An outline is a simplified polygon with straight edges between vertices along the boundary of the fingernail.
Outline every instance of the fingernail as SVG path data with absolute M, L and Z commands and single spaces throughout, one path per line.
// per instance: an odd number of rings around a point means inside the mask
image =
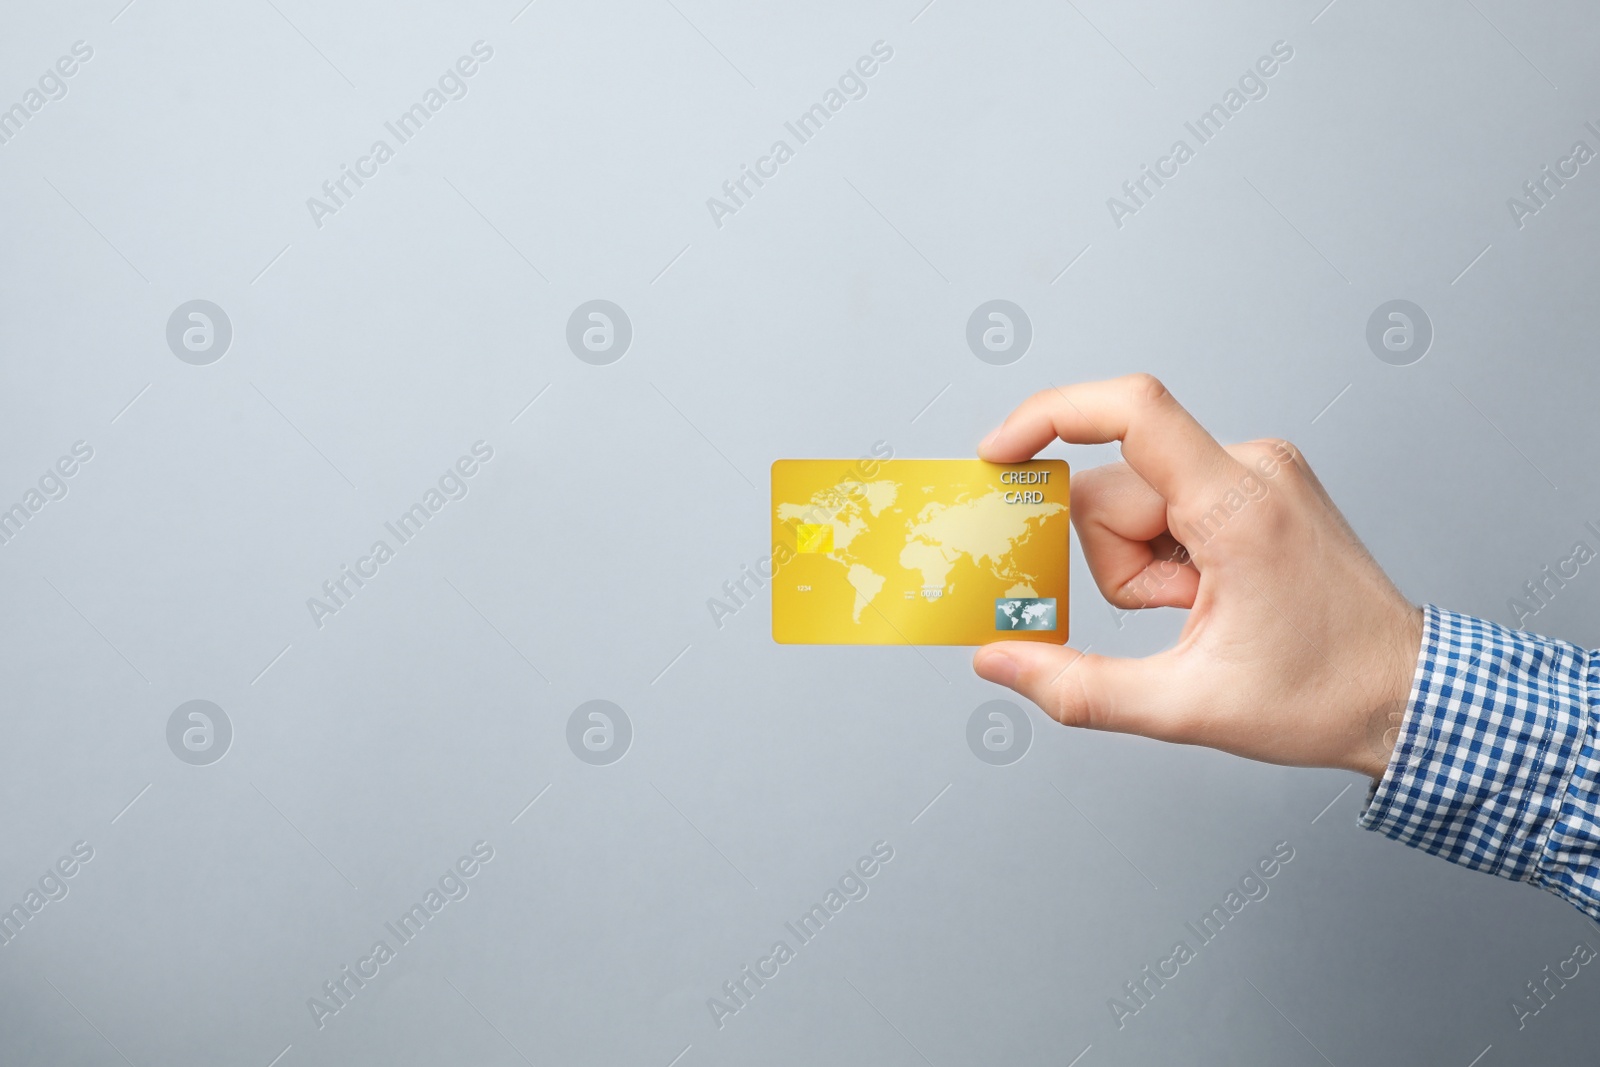
M 991 431 L 982 441 L 978 447 L 980 453 L 989 449 L 997 440 L 1001 435 L 1004 428 L 1003 425 Z
M 986 650 L 978 656 L 974 666 L 979 676 L 994 683 L 1013 688 L 1020 672 L 1020 665 L 1014 658 L 1004 652 L 996 650 Z

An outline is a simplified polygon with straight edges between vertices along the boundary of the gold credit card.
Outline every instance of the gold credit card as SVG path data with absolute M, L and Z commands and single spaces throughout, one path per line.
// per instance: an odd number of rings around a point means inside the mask
M 1037 460 L 1008 466 L 975 460 L 778 460 L 771 467 L 773 637 L 785 644 L 913 644 L 976 645 L 1008 639 L 1066 642 L 1068 634 L 1070 468 L 1061 460 Z

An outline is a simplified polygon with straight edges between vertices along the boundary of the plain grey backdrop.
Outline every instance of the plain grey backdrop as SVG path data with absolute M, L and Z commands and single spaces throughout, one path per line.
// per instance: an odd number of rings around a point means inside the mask
M 778 647 L 761 591 L 718 625 L 706 603 L 769 553 L 767 467 L 777 457 L 863 456 L 880 440 L 902 457 L 961 457 L 1024 396 L 1051 384 L 1152 370 L 1224 441 L 1278 435 L 1296 442 L 1407 596 L 1600 645 L 1600 570 L 1586 566 L 1527 618 L 1512 602 L 1600 525 L 1593 314 L 1600 163 L 1576 163 L 1575 142 L 1600 151 L 1600 16 L 1586 3 L 1211 0 L 746 4 L 701 0 L 373 3 L 10 0 L 0 34 L 0 359 L 0 507 L 13 509 L 0 550 L 0 907 L 20 906 L 0 947 L 0 1059 L 9 1064 L 934 1064 L 1521 1064 L 1579 1057 L 1600 1042 L 1600 977 L 1586 970 L 1520 1029 L 1512 998 L 1600 931 L 1558 899 L 1413 852 L 1355 827 L 1367 780 L 1062 729 L 1031 708 L 1032 747 L 1008 766 L 980 761 L 966 740 L 973 709 L 1010 695 L 973 677 L 967 649 Z M 1109 1003 L 1177 941 L 1280 841 L 1294 850 L 1269 887 L 1121 1026 Z M 1175 638 L 1178 612 L 1114 616 L 1074 559 L 1074 644 L 1138 656 Z M 968 347 L 968 318 L 988 300 L 1013 301 L 1032 324 L 1028 350 L 1000 366 Z M 894 855 L 803 947 L 788 931 L 878 841 Z M 595 299 L 621 308 L 632 335 L 597 362 L 569 346 L 569 318 Z M 782 939 L 796 955 L 720 1021 L 709 1003 Z M 1368 346 L 1368 319 L 1394 299 L 1422 310 L 1397 324 L 1401 357 Z M 1133 201 L 1124 190 L 1182 139 L 1194 155 Z M 418 503 L 432 516 L 404 543 L 385 528 Z M 428 922 L 404 944 L 387 926 L 421 902 Z M 1115 448 L 1055 448 L 1078 469 L 1116 458 Z M 1226 118 L 1204 144 L 1185 127 L 1220 103 Z M 804 142 L 785 126 L 819 103 L 826 118 Z M 1278 42 L 1288 59 L 1226 101 Z M 722 186 L 759 166 L 770 176 L 731 199 Z M 377 573 L 328 599 L 345 566 Z M 606 719 L 569 719 L 590 700 L 613 702 Z M 404 141 L 386 126 L 421 103 Z

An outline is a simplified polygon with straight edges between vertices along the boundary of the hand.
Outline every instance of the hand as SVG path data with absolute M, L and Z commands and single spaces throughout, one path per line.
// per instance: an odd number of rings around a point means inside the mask
M 1070 514 L 1091 573 L 1104 597 L 1117 608 L 1180 607 L 1191 611 L 1175 647 L 1141 660 L 1113 658 L 1040 643 L 1002 641 L 979 649 L 973 667 L 984 679 L 1014 688 L 1063 724 L 1131 733 L 1169 742 L 1203 745 L 1270 763 L 1344 768 L 1379 777 L 1384 773 L 1408 697 L 1422 636 L 1422 612 L 1402 597 L 1354 534 L 1296 448 L 1284 441 L 1262 440 L 1223 448 L 1153 377 L 1142 374 L 1042 391 L 1025 402 L 978 447 L 981 458 L 1002 464 L 1027 460 L 1056 439 L 1081 445 L 1121 440 L 1124 461 L 1073 474 Z

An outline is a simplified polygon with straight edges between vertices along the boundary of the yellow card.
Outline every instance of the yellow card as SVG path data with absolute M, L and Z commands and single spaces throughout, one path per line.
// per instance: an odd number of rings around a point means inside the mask
M 1008 639 L 1066 642 L 1068 634 L 1070 468 L 1061 460 L 1037 460 L 1009 466 L 974 460 L 863 460 L 779 460 L 771 466 L 773 639 L 786 644 L 915 644 L 975 645 Z

